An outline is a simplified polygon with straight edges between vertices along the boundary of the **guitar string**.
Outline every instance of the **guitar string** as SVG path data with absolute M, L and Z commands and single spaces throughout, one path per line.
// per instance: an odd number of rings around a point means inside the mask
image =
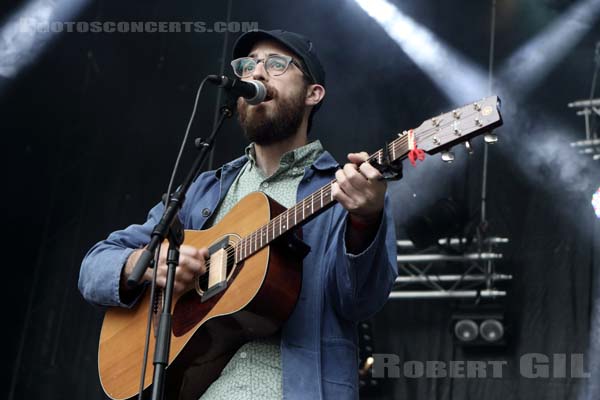
M 240 245 L 248 247 L 249 252 L 243 259 L 237 260 L 233 260 L 236 264 L 261 249 L 267 244 L 272 241 L 275 237 L 263 245 L 261 239 L 261 245 L 252 250 L 252 241 L 258 242 L 258 238 L 266 233 L 258 234 L 266 228 L 268 238 L 268 229 L 271 226 L 274 233 L 276 223 L 279 222 L 280 226 L 278 237 L 283 233 L 291 229 L 286 222 L 285 227 L 285 231 L 281 232 L 281 221 L 284 215 L 288 221 L 292 209 L 296 218 L 300 205 L 308 207 L 307 202 L 310 198 L 310 203 L 311 211 L 307 217 L 314 215 L 314 206 L 317 205 L 317 212 L 321 209 L 318 205 L 324 195 L 331 196 L 330 186 L 338 180 L 334 179 L 328 184 L 311 194 L 291 208 L 283 212 L 271 220 L 266 224 L 257 229 L 234 245 L 228 246 L 226 253 L 227 258 L 236 253 Z M 427 128 L 420 135 L 421 140 L 426 139 L 439 133 L 440 130 L 454 123 L 456 119 L 450 122 Z M 401 134 L 403 135 L 388 144 L 392 147 L 392 152 L 396 152 L 396 150 L 403 150 L 408 141 L 407 134 Z M 200 280 L 208 279 L 207 273 L 210 268 L 210 260 L 205 261 L 206 272 L 198 278 L 200 283 L 204 283 Z M 381 157 L 382 150 L 380 149 L 368 157 L 366 161 L 372 161 L 373 159 Z M 463 120 L 467 119 L 472 116 L 479 113 L 479 110 L 466 115 Z M 440 118 L 451 113 L 447 113 L 436 118 Z M 294 226 L 299 224 L 295 217 L 295 222 Z M 317 193 L 320 198 L 315 202 Z M 303 222 L 306 218 L 301 218 L 299 222 Z M 481 129 L 485 128 L 485 125 L 478 128 Z M 465 106 L 470 107 L 471 105 Z

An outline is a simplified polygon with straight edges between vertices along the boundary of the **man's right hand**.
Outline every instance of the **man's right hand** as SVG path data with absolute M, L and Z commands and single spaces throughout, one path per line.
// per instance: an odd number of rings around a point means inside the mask
M 174 286 L 174 293 L 176 296 L 184 293 L 193 288 L 195 284 L 195 279 L 206 272 L 206 260 L 209 254 L 207 248 L 202 248 L 198 249 L 193 246 L 182 244 L 180 248 L 179 264 L 176 270 Z M 164 288 L 166 284 L 167 268 L 166 259 L 169 245 L 164 243 L 161 247 L 156 282 L 158 287 Z M 132 272 L 143 250 L 144 249 L 140 249 L 133 252 L 129 257 L 122 271 L 121 278 L 121 292 L 127 291 L 127 279 Z M 143 277 L 143 281 L 151 281 L 154 270 L 148 267 Z

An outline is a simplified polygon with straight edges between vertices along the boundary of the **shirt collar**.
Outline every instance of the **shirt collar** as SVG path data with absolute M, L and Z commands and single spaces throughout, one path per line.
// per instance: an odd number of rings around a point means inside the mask
M 281 157 L 279 169 L 285 169 L 291 167 L 308 167 L 320 157 L 324 151 L 321 143 L 318 139 L 285 153 Z M 255 143 L 253 142 L 245 148 L 245 153 L 254 168 L 256 165 Z

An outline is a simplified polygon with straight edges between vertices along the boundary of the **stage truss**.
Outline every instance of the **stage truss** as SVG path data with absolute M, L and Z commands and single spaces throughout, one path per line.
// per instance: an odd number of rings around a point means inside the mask
M 413 243 L 409 240 L 397 240 L 398 252 L 397 259 L 399 271 L 399 275 L 396 279 L 394 287 L 390 295 L 390 299 L 422 299 L 445 298 L 476 298 L 481 297 L 492 298 L 506 296 L 506 291 L 499 288 L 500 283 L 512 280 L 512 275 L 497 272 L 496 263 L 503 259 L 503 254 L 497 250 L 500 246 L 509 242 L 508 238 L 491 237 L 481 240 L 481 246 L 476 239 L 470 243 L 464 238 L 440 239 L 438 245 L 416 252 Z

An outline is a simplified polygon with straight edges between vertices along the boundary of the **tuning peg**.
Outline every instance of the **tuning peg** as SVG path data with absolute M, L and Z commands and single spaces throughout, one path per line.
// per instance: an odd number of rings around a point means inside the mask
M 464 142 L 464 144 L 467 150 L 470 155 L 474 153 L 474 149 L 472 147 L 470 143 L 471 142 L 467 140 L 467 141 Z
M 484 135 L 484 141 L 489 144 L 493 144 L 497 142 L 498 140 L 498 138 L 496 134 L 489 132 Z
M 442 162 L 443 161 L 447 163 L 451 163 L 453 160 L 454 162 L 455 157 L 453 153 L 449 151 L 445 151 L 441 153 Z

